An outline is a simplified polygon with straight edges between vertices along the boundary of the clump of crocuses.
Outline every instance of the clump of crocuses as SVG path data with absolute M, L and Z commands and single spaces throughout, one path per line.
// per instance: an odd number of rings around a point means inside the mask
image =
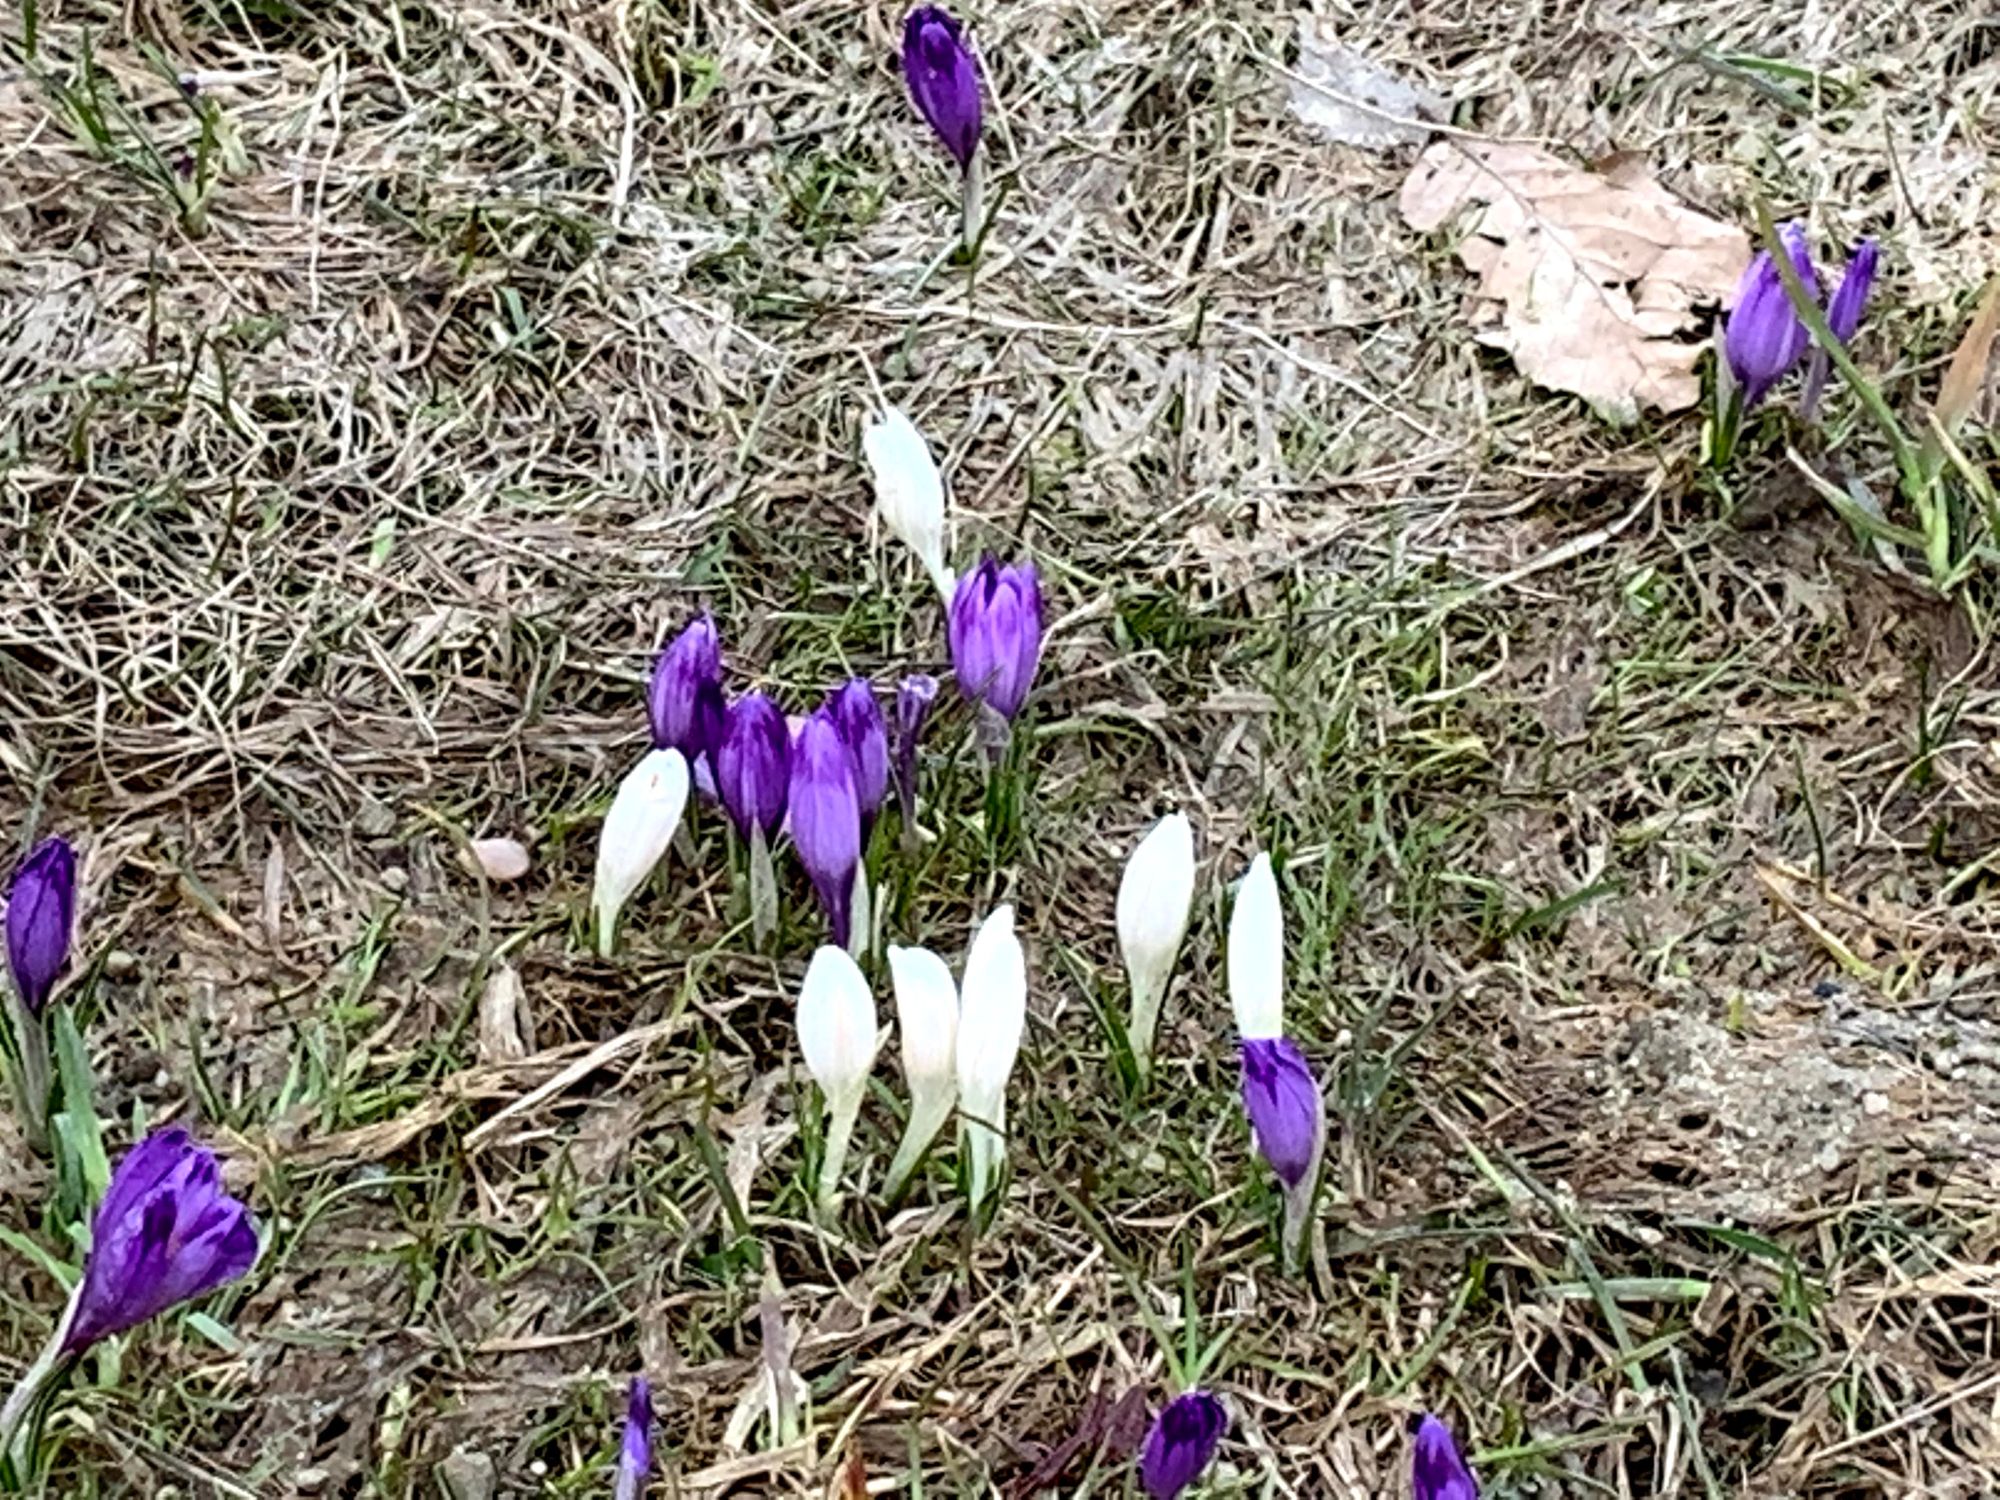
M 24 1134 L 36 1149 L 46 1146 L 50 1081 L 49 1053 L 44 1013 L 69 957 L 73 935 L 77 889 L 77 858 L 71 845 L 62 837 L 50 837 L 37 844 L 16 870 L 8 886 L 5 917 L 5 952 L 11 984 L 8 1012 L 9 1073 Z
M 155 1131 L 121 1158 L 93 1218 L 91 1244 L 82 1276 L 49 1343 L 0 1411 L 0 1450 L 18 1482 L 25 1482 L 34 1449 L 35 1417 L 43 1396 L 93 1344 L 127 1331 L 178 1304 L 206 1295 L 246 1274 L 256 1262 L 260 1242 L 246 1206 L 226 1192 L 217 1158 L 178 1125 Z
M 1785 283 L 1780 265 L 1767 249 L 1758 251 L 1744 271 L 1724 325 L 1713 455 L 1718 463 L 1728 460 L 1745 415 L 1756 408 L 1812 348 L 1800 406 L 1803 416 L 1815 418 L 1831 365 L 1828 350 L 1817 346 Z M 1829 330 L 1842 346 L 1857 333 L 1875 278 L 1880 253 L 1874 240 L 1864 239 L 1855 247 L 1839 287 L 1824 310 Z M 1793 220 L 1780 227 L 1778 237 L 1806 299 L 1816 307 L 1820 304 L 1820 279 L 1803 225 Z
M 1139 1462 L 1140 1481 L 1150 1500 L 1175 1500 L 1206 1471 L 1229 1427 L 1228 1415 L 1220 1400 L 1206 1391 L 1190 1390 L 1168 1403 L 1157 1416 L 1145 1439 Z

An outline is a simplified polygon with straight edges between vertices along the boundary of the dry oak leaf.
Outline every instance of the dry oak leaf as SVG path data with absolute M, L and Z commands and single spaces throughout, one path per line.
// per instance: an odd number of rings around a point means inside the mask
M 1677 338 L 1694 323 L 1697 304 L 1720 303 L 1731 293 L 1751 254 L 1746 233 L 1686 207 L 1666 191 L 1635 156 L 1618 157 L 1601 173 L 1578 167 L 1532 145 L 1444 140 L 1422 153 L 1400 191 L 1400 212 L 1411 228 L 1433 231 L 1472 202 L 1480 205 L 1458 255 L 1481 278 L 1480 293 L 1496 305 L 1497 325 L 1480 335 L 1483 342 L 1508 351 L 1524 374 L 1541 386 L 1580 395 L 1614 421 L 1635 421 L 1642 405 L 1673 412 L 1698 402 L 1701 382 L 1693 371 L 1707 341 Z

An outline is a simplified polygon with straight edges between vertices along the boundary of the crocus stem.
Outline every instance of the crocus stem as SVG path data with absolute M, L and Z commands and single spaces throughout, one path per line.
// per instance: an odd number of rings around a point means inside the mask
M 962 176 L 961 233 L 963 247 L 968 259 L 975 253 L 983 226 L 983 208 L 985 168 L 985 153 L 976 149 Z
M 1134 984 L 1131 1013 L 1126 1039 L 1128 1047 L 1139 1081 L 1143 1085 L 1150 1077 L 1154 1039 L 1162 1003 L 1162 994 L 1155 986 Z
M 997 1177 L 1004 1155 L 1004 1137 L 985 1123 L 967 1120 L 964 1126 L 963 1145 L 967 1168 L 968 1215 L 977 1221 L 981 1208 Z
M 64 1347 L 80 1303 L 80 1283 L 47 1343 L 0 1408 L 0 1466 L 10 1472 L 13 1484 L 25 1492 L 33 1481 L 35 1437 L 38 1423 L 32 1419 L 43 1393 L 65 1373 L 71 1360 Z
M 913 1087 L 911 1109 L 903 1136 L 888 1172 L 883 1192 L 884 1202 L 892 1206 L 899 1202 L 911 1176 L 921 1164 L 931 1144 L 950 1116 L 955 1100 L 955 1089 L 948 1079 L 941 1086 Z
M 1316 1144 L 1309 1168 L 1296 1186 L 1286 1189 L 1284 1195 L 1284 1218 L 1281 1239 L 1283 1265 L 1286 1275 L 1298 1275 L 1302 1267 L 1306 1233 L 1312 1221 L 1324 1148 Z
M 857 863 L 855 870 L 847 951 L 857 960 L 861 959 L 872 949 L 873 919 L 871 892 L 864 864 Z
M 676 825 L 672 840 L 672 846 L 675 852 L 685 863 L 692 864 L 696 863 L 698 853 L 690 819 L 684 819 Z
M 748 865 L 749 895 L 753 934 L 756 943 L 761 947 L 775 930 L 778 912 L 778 896 L 772 859 L 768 843 L 761 826 L 753 824 L 749 842 Z
M 1726 466 L 1732 457 L 1744 413 L 1742 388 L 1732 385 L 1717 414 L 1711 462 L 1717 468 Z
M 859 1088 L 827 1101 L 827 1119 L 816 1205 L 821 1219 L 829 1222 L 834 1219 L 839 1201 L 839 1184 L 864 1090 Z
M 8 1009 L 15 1045 L 14 1066 L 10 1071 L 23 1133 L 30 1148 L 39 1155 L 49 1151 L 48 1112 L 50 1065 L 46 1034 L 42 1018 L 29 1010 L 11 988 L 8 993 Z

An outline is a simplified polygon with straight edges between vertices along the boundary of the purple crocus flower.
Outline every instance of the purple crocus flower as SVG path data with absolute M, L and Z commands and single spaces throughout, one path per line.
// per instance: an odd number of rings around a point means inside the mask
M 890 771 L 887 726 L 870 682 L 857 676 L 831 692 L 825 704 L 853 759 L 856 797 L 864 825 L 878 812 L 887 793 Z
M 61 1347 L 64 1355 L 78 1354 L 98 1341 L 126 1331 L 177 1304 L 201 1296 L 246 1274 L 258 1258 L 258 1237 L 245 1205 L 226 1193 L 215 1156 L 177 1126 L 158 1130 L 127 1152 L 116 1167 L 93 1221 L 92 1244 Z
M 643 1495 L 651 1468 L 651 1430 L 653 1415 L 650 1384 L 644 1375 L 632 1378 L 629 1390 L 627 1410 L 616 1477 L 615 1500 L 638 1500 Z
M 5 919 L 5 945 L 8 964 L 21 1001 L 30 1015 L 39 1015 L 51 995 L 70 951 L 76 893 L 76 856 L 70 844 L 59 836 L 40 841 L 16 870 L 8 891 Z
M 984 704 L 1005 720 L 1012 720 L 1024 703 L 1038 666 L 1042 641 L 1042 603 L 1037 570 L 1031 562 L 1003 568 L 990 555 L 956 584 L 947 622 L 949 645 L 961 693 Z
M 914 103 L 962 169 L 968 170 L 980 139 L 982 115 L 979 69 L 963 40 L 961 24 L 939 6 L 925 5 L 912 10 L 905 19 L 902 58 L 903 72 Z
M 1169 1402 L 1156 1418 L 1144 1442 L 1140 1460 L 1140 1480 L 1151 1500 L 1177 1500 L 1178 1496 L 1206 1470 L 1230 1424 L 1222 1403 L 1207 1391 L 1191 1390 Z
M 853 758 L 829 710 L 824 707 L 806 720 L 793 743 L 789 792 L 790 825 L 793 842 L 827 912 L 835 943 L 844 948 L 848 944 L 855 873 L 860 855 L 860 815 L 854 783 Z
M 1324 1139 L 1324 1105 L 1319 1085 L 1301 1052 L 1288 1038 L 1246 1039 L 1240 1043 L 1243 1102 L 1259 1149 L 1287 1190 L 1297 1189 L 1311 1171 Z
M 658 657 L 648 687 L 648 706 L 654 749 L 678 749 L 690 762 L 714 748 L 722 732 L 725 706 L 721 691 L 722 673 L 719 636 L 711 616 L 704 612 L 691 621 Z
M 1804 354 L 1811 336 L 1792 306 L 1778 270 L 1768 251 L 1759 251 L 1743 274 L 1724 331 L 1724 352 L 1737 385 L 1741 390 L 1745 411 L 1755 406 Z M 1803 227 L 1794 220 L 1781 227 L 1780 236 L 1807 294 L 1817 299 L 1818 285 Z
M 937 678 L 919 673 L 906 676 L 898 686 L 895 710 L 894 769 L 902 817 L 907 826 L 915 818 L 917 752 L 925 724 L 939 688 Z
M 1413 1500 L 1478 1500 L 1478 1489 L 1474 1477 L 1462 1458 L 1448 1428 L 1435 1416 L 1425 1413 L 1415 1426 L 1412 1450 Z
M 1863 239 L 1854 247 L 1841 283 L 1829 303 L 1827 314 L 1830 330 L 1843 345 L 1850 343 L 1860 325 L 1878 269 L 1879 247 L 1874 239 Z M 1801 406 L 1802 415 L 1809 420 L 1814 418 L 1829 377 L 1831 362 L 1826 350 L 1815 347 L 1809 360 Z
M 784 818 L 789 787 L 791 736 L 784 714 L 764 693 L 747 693 L 728 712 L 726 727 L 715 755 L 718 795 L 742 836 L 749 839 L 754 828 L 761 828 L 767 840 L 774 837 Z

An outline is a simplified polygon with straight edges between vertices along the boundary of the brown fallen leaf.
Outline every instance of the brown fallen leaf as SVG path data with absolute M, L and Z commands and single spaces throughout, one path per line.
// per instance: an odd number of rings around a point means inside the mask
M 1482 341 L 1509 352 L 1524 374 L 1541 386 L 1577 394 L 1614 421 L 1634 421 L 1643 405 L 1670 412 L 1694 405 L 1701 395 L 1695 367 L 1708 341 L 1677 337 L 1693 326 L 1695 305 L 1725 300 L 1751 256 L 1745 232 L 1686 207 L 1659 185 L 1641 160 L 1617 158 L 1603 175 L 1581 168 L 1532 145 L 1445 140 L 1423 152 L 1400 192 L 1404 220 L 1419 231 L 1435 230 L 1470 205 L 1478 205 L 1458 254 L 1481 279 L 1480 292 L 1494 304 L 1495 326 L 1481 334 Z
M 502 883 L 518 880 L 528 873 L 531 864 L 528 849 L 518 840 L 497 837 L 472 840 L 469 846 L 471 857 L 489 880 Z

